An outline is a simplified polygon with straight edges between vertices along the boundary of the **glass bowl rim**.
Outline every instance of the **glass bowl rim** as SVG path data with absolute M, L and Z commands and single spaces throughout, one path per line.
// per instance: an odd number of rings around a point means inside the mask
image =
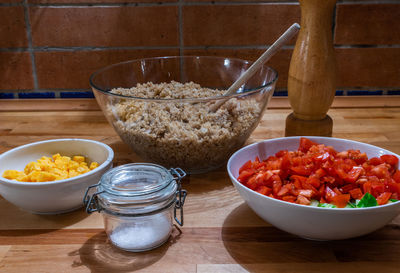
M 250 89 L 244 91 L 244 92 L 227 95 L 222 95 L 209 97 L 199 98 L 185 98 L 181 99 L 171 98 L 164 99 L 160 98 L 147 98 L 131 96 L 124 95 L 114 94 L 95 85 L 93 80 L 97 75 L 114 67 L 126 64 L 131 63 L 149 60 L 174 59 L 192 59 L 196 58 L 209 59 L 218 59 L 222 60 L 227 59 L 244 63 L 251 64 L 255 62 L 237 58 L 224 57 L 216 56 L 206 56 L 188 55 L 186 56 L 172 56 L 152 57 L 136 59 L 129 60 L 112 64 L 102 68 L 96 71 L 90 76 L 89 81 L 92 88 L 104 94 L 115 97 L 123 98 L 134 99 L 142 101 L 161 102 L 191 102 L 193 103 L 214 101 L 218 100 L 227 99 L 255 94 L 264 88 L 274 85 L 278 79 L 278 72 L 274 69 L 265 64 L 261 65 L 274 73 L 274 78 L 270 81 L 263 85 Z

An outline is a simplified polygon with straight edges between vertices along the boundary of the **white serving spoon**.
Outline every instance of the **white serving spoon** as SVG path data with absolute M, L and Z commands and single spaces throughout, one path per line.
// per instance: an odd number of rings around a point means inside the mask
M 281 47 L 295 35 L 299 31 L 300 27 L 299 23 L 295 23 L 287 29 L 259 58 L 251 65 L 249 69 L 238 78 L 229 88 L 224 95 L 227 96 L 236 93 L 239 88 L 254 75 L 255 72 L 267 61 L 277 52 L 279 51 Z M 221 99 L 214 104 L 210 107 L 210 111 L 214 112 L 217 111 L 220 106 L 225 103 L 229 99 Z

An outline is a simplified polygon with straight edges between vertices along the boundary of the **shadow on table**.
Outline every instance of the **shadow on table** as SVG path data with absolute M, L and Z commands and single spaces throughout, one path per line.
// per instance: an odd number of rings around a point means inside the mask
M 66 226 L 70 226 L 85 219 L 88 215 L 83 208 L 67 213 L 50 215 L 36 214 L 22 210 L 6 201 L 0 197 L 0 205 L 2 208 L 0 211 L 0 219 L 4 219 L 0 223 L 0 230 L 25 230 L 21 235 L 38 234 L 45 233 L 66 227 Z M 14 236 L 18 236 L 19 232 L 15 232 Z
M 86 241 L 78 251 L 68 254 L 71 256 L 80 255 L 80 263 L 74 263 L 71 267 L 77 267 L 84 265 L 90 269 L 92 273 L 108 273 L 131 272 L 145 268 L 155 263 L 163 257 L 170 246 L 176 243 L 179 239 L 182 232 L 176 225 L 169 239 L 165 244 L 155 249 L 148 251 L 135 253 L 122 250 L 112 245 L 104 231 L 95 235 Z
M 298 237 L 282 231 L 266 223 L 251 210 L 245 202 L 233 210 L 226 218 L 222 228 L 221 235 L 223 243 L 227 251 L 234 260 L 238 264 L 250 272 L 263 272 L 262 265 L 274 263 L 298 262 L 311 261 L 317 259 L 314 257 L 319 257 L 320 261 L 329 261 L 331 257 L 318 254 L 318 249 L 313 250 L 312 255 L 303 250 L 311 244 L 305 240 Z M 321 244 L 321 242 L 311 242 L 316 246 Z M 246 226 L 247 222 L 256 224 L 251 226 Z
M 381 229 L 367 235 L 352 239 L 332 241 L 316 241 L 303 239 L 297 236 L 287 233 L 267 224 L 257 223 L 260 218 L 250 209 L 245 202 L 233 210 L 226 218 L 222 227 L 221 236 L 224 245 L 227 251 L 234 260 L 242 267 L 251 272 L 265 272 L 266 265 L 273 264 L 278 269 L 282 271 L 293 269 L 290 266 L 301 264 L 302 265 L 306 264 L 316 266 L 321 263 L 333 263 L 337 264 L 341 262 L 341 268 L 345 270 L 352 268 L 351 263 L 347 266 L 344 262 L 398 262 L 398 255 L 400 232 L 399 224 L 392 223 Z M 298 268 L 297 272 L 310 272 L 311 268 L 303 267 L 305 268 Z M 246 226 L 246 221 L 258 224 L 255 226 Z M 389 269 L 394 269 L 393 264 L 392 267 L 388 265 Z M 334 266 L 331 270 L 326 272 L 333 272 Z M 319 268 L 314 272 L 319 272 Z

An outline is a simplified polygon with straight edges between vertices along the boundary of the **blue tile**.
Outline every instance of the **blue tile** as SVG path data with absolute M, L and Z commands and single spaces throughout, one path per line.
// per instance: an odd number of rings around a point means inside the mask
M 387 92 L 389 96 L 390 95 L 400 95 L 400 90 L 392 90 Z
M 60 95 L 61 98 L 94 98 L 94 96 L 93 92 L 89 91 L 83 91 L 79 92 L 61 92 Z
M 274 96 L 288 96 L 288 92 L 286 91 L 275 91 L 273 95 Z
M 274 96 L 288 96 L 288 91 L 275 91 L 273 95 Z M 339 90 L 337 90 L 335 94 L 337 96 L 343 96 L 344 92 L 345 91 Z
M 53 92 L 39 92 L 35 93 L 31 92 L 33 93 L 20 93 L 19 92 L 18 97 L 22 99 L 41 98 L 55 98 L 55 93 Z
M 355 91 L 349 91 L 346 93 L 350 96 L 359 96 L 364 95 L 362 96 L 375 95 L 382 95 L 383 93 L 384 92 L 380 90 L 374 91 L 358 90 L 353 90 Z
M 14 98 L 14 94 L 12 93 L 0 93 L 0 99 L 12 99 Z

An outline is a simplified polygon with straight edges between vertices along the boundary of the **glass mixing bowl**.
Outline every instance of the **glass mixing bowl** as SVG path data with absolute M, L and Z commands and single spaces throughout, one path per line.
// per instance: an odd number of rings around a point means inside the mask
M 188 173 L 202 173 L 221 167 L 232 154 L 243 145 L 258 124 L 273 93 L 278 76 L 276 71 L 265 65 L 233 95 L 224 96 L 225 91 L 243 73 L 251 66 L 252 62 L 238 59 L 206 56 L 186 56 L 182 57 L 160 57 L 135 60 L 114 64 L 100 70 L 91 75 L 90 83 L 98 103 L 106 117 L 124 142 L 130 146 L 135 153 L 145 160 L 168 167 L 180 167 Z M 219 101 L 226 101 L 215 111 L 209 108 Z M 139 93 L 125 90 L 136 86 L 141 84 Z M 182 95 L 182 88 L 186 88 L 185 95 Z M 174 86 L 170 86 L 171 81 Z

